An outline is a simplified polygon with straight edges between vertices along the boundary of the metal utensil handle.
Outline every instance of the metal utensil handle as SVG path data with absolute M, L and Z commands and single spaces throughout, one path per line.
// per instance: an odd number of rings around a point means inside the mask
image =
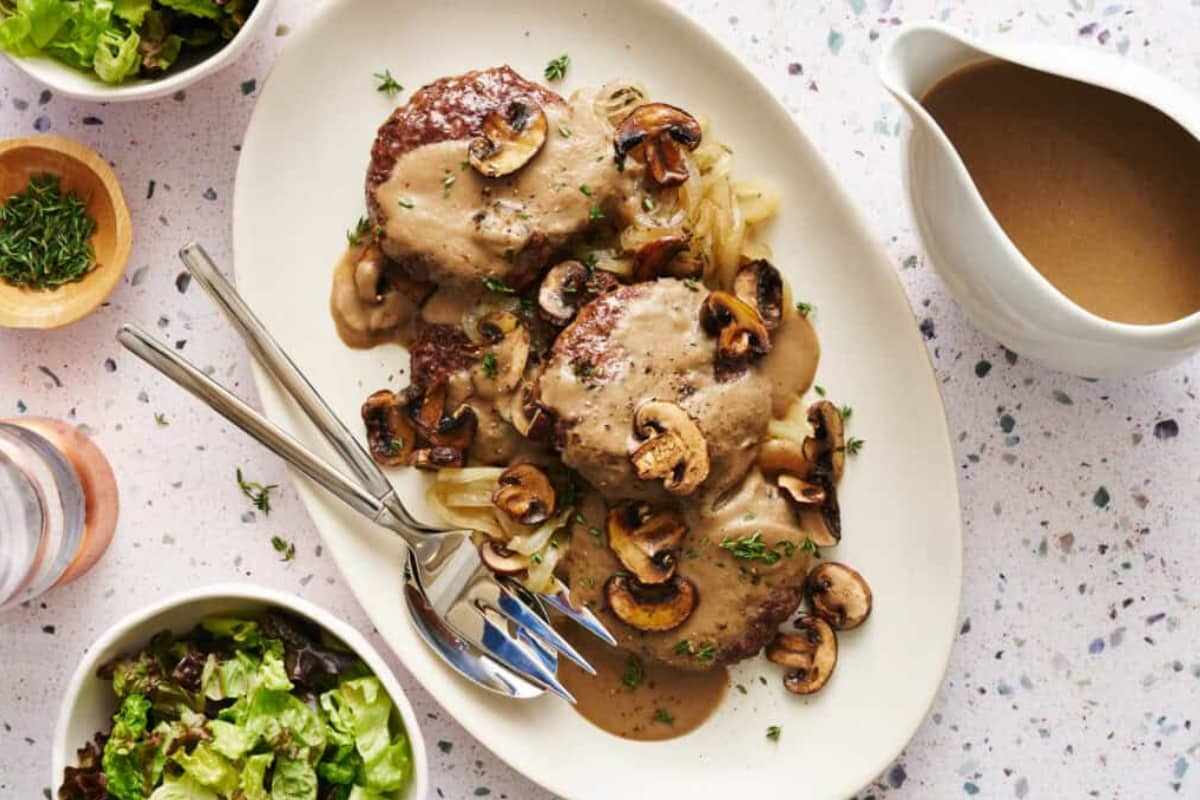
M 393 490 L 391 483 L 359 441 L 347 428 L 257 317 L 233 286 L 221 273 L 201 245 L 190 242 L 180 250 L 179 256 L 192 275 L 217 304 L 238 332 L 255 358 L 283 387 L 300 406 L 363 484 L 377 496 L 382 498 Z
M 381 502 L 367 490 L 300 444 L 284 431 L 138 326 L 126 324 L 120 328 L 117 338 L 124 347 L 178 385 L 187 390 L 219 414 L 238 427 L 368 519 L 383 524 L 410 539 L 405 533 L 392 523 L 391 515 Z

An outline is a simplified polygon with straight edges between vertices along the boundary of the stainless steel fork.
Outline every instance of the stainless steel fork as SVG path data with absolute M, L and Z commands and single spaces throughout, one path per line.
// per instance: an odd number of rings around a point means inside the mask
M 123 325 L 117 337 L 124 346 L 225 417 L 366 518 L 400 535 L 408 545 L 404 589 L 409 616 L 424 640 L 453 668 L 482 687 L 513 697 L 532 697 L 548 689 L 571 702 L 575 700 L 556 677 L 558 652 L 594 673 L 584 658 L 549 624 L 543 601 L 611 645 L 616 641 L 588 609 L 573 607 L 566 586 L 557 581 L 550 593 L 534 595 L 511 578 L 494 575 L 483 566 L 470 530 L 438 528 L 421 523 L 410 514 L 382 470 L 277 343 L 199 245 L 189 243 L 179 254 L 194 279 L 209 293 L 245 341 L 252 354 L 295 401 L 354 473 L 354 480 L 346 476 L 136 325 Z

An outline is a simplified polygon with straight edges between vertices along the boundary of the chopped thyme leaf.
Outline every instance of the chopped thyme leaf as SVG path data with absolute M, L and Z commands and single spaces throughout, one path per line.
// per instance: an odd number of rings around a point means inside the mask
M 651 212 L 654 211 L 657 205 L 655 199 L 649 195 L 643 196 L 642 205 L 643 209 L 647 212 Z
M 450 189 L 455 182 L 457 176 L 452 173 L 448 172 L 443 176 L 442 182 L 443 190 L 443 198 L 448 198 Z
M 496 358 L 494 354 L 488 353 L 482 358 L 482 365 L 486 376 L 490 378 L 496 377 L 498 371 Z
M 693 278 L 684 278 L 682 282 L 689 290 L 695 292 L 699 291 L 700 286 L 697 280 Z
M 581 525 L 586 525 L 587 522 L 585 517 L 581 514 L 577 513 L 574 518 L 575 522 Z
M 412 209 L 416 206 L 410 199 L 403 199 L 398 200 L 398 205 L 406 209 Z
M 566 126 L 560 126 L 558 129 L 559 134 L 564 138 L 568 138 L 573 134 L 570 128 Z
M 550 60 L 547 64 L 544 70 L 544 75 L 547 81 L 556 81 L 564 78 L 570 62 L 569 54 L 562 54 Z
M 690 560 L 693 560 L 699 557 L 700 554 L 695 550 L 688 550 L 684 556 Z
M 782 548 L 784 556 L 790 558 L 794 553 L 797 547 L 795 543 L 789 540 L 781 540 L 777 545 L 777 547 Z
M 653 721 L 669 725 L 674 725 L 675 721 L 674 717 L 664 709 L 659 708 L 655 710 L 653 717 Z
M 515 294 L 515 289 L 510 287 L 502 280 L 490 277 L 486 277 L 483 281 L 485 288 L 494 293 L 499 294 L 506 294 L 508 295 Z
M 801 316 L 808 317 L 816 311 L 815 306 L 809 303 L 801 301 L 795 302 L 795 307 L 797 311 Z
M 799 548 L 802 552 L 815 555 L 819 555 L 819 550 L 814 540 L 810 537 L 805 537 Z
M 459 169 L 465 171 L 470 165 L 469 161 L 465 160 L 459 162 Z
M 585 588 L 590 588 L 594 587 L 595 583 L 595 579 L 589 576 L 589 577 L 580 578 L 578 582 L 578 586 Z
M 846 404 L 842 404 L 838 409 L 839 414 L 844 421 L 849 420 L 853 413 L 853 408 Z
M 675 645 L 674 650 L 675 653 L 681 655 L 687 655 L 692 653 L 692 645 L 686 640 L 681 640 Z
M 515 258 L 515 250 L 512 248 L 506 248 L 503 252 L 503 256 L 505 260 L 509 262 L 513 262 Z
M 588 214 L 590 220 L 595 221 L 604 219 L 605 215 L 601 208 L 597 205 L 593 204 L 589 209 Z
M 749 694 L 746 688 L 743 684 L 736 684 L 735 687 L 736 690 L 743 695 Z
M 347 240 L 349 245 L 356 245 L 360 244 L 362 236 L 368 231 L 369 223 L 366 217 L 360 217 L 353 229 L 347 230 L 346 234 Z
M 857 455 L 861 450 L 865 443 L 863 439 L 851 436 L 847 439 L 843 449 L 850 455 Z
M 595 537 L 599 537 L 602 535 L 602 531 L 598 527 L 592 526 L 587 529 L 588 534 Z
M 540 565 L 543 559 L 541 553 L 536 552 L 530 555 L 530 559 L 531 563 L 536 565 Z
M 387 451 L 389 455 L 396 454 L 402 450 L 405 444 L 405 440 L 401 437 L 394 437 L 389 440 L 387 446 Z
M 154 420 L 156 424 L 162 427 L 168 426 L 169 422 L 164 414 L 160 412 L 156 412 L 154 415 Z
M 598 258 L 595 253 L 589 253 L 583 260 L 584 265 L 590 270 L 596 270 L 598 263 Z
M 574 373 L 577 377 L 590 378 L 595 376 L 595 370 L 592 364 L 587 360 L 581 357 L 578 357 L 573 360 L 572 365 Z
M 626 659 L 626 667 L 621 680 L 627 690 L 632 691 L 636 689 L 643 681 L 645 677 L 645 673 L 644 668 L 641 662 L 636 656 L 629 654 Z
M 743 536 L 732 540 L 725 538 L 720 543 L 721 548 L 731 551 L 736 558 L 753 561 L 760 561 L 766 565 L 772 565 L 779 561 L 783 556 L 778 550 L 768 548 L 765 542 L 761 541 L 761 531 L 755 530 L 751 536 Z M 781 542 L 776 544 L 774 548 L 785 547 L 790 544 L 793 549 L 795 544 Z
M 772 741 L 778 741 L 781 734 L 781 728 L 777 725 L 770 725 L 766 730 L 766 738 Z
M 276 552 L 280 553 L 283 561 L 292 561 L 295 557 L 295 547 L 294 543 L 288 542 L 276 535 L 272 537 L 271 541 L 272 545 Z
M 386 69 L 381 73 L 374 73 L 373 76 L 377 81 L 377 91 L 391 97 L 403 90 L 403 86 L 397 82 L 388 69 Z
M 270 497 L 270 492 L 279 487 L 273 484 L 265 486 L 257 482 L 245 480 L 239 466 L 235 472 L 238 485 L 243 494 L 250 499 L 255 508 L 267 515 L 271 512 Z
M 826 397 L 826 391 L 824 387 L 820 385 L 814 385 L 813 388 L 815 392 L 818 396 L 823 398 Z
M 714 659 L 716 652 L 716 647 L 712 644 L 707 644 L 695 652 L 694 655 L 698 660 L 707 662 Z
M 591 197 L 592 195 L 592 189 L 588 184 L 584 183 L 579 186 L 579 191 L 586 196 Z

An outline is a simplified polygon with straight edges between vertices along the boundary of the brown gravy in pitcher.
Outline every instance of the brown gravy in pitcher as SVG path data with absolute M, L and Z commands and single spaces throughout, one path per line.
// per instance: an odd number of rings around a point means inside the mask
M 1166 115 L 1137 100 L 1115 92 L 994 59 L 963 68 L 938 83 L 920 100 L 957 149 L 988 207 L 1011 240 L 1036 269 L 1069 298 L 1092 313 L 1117 322 L 1144 324 L 1166 323 L 1200 310 L 1200 141 Z

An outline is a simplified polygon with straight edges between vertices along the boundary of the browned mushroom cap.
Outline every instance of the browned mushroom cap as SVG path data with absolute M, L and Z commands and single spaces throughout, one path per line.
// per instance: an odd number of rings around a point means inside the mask
M 499 475 L 498 486 L 492 497 L 493 503 L 511 518 L 526 525 L 535 525 L 546 521 L 555 511 L 556 496 L 554 488 L 548 476 L 538 467 L 526 463 L 508 467 Z
M 569 260 L 560 263 L 550 269 L 543 278 L 538 294 L 539 313 L 547 321 L 556 326 L 565 326 L 573 319 L 579 307 L 585 302 L 590 271 L 584 264 L 576 260 Z
M 781 474 L 778 479 L 778 485 L 794 503 L 807 506 L 819 507 L 825 502 L 827 495 L 824 487 L 818 483 L 813 483 L 789 474 Z
M 512 173 L 519 169 L 534 157 L 544 144 L 547 136 L 547 122 L 545 114 L 541 107 L 528 98 L 519 98 L 488 114 L 483 123 L 482 134 L 470 143 L 468 151 L 469 164 L 485 177 L 501 177 Z
M 745 264 L 736 275 L 733 288 L 736 296 L 754 308 L 758 313 L 768 331 L 774 331 L 781 323 L 783 310 L 783 283 L 779 271 L 766 259 L 758 259 Z
M 859 572 L 844 564 L 835 562 L 824 562 L 808 574 L 803 590 L 813 613 L 827 622 L 835 629 L 841 631 L 853 629 L 862 624 L 871 613 L 873 600 L 871 588 Z
M 634 280 L 639 281 L 648 281 L 666 275 L 677 277 L 694 277 L 693 263 L 689 261 L 681 265 L 678 271 L 673 268 L 675 257 L 688 248 L 691 240 L 691 233 L 677 233 L 662 236 L 643 245 L 634 254 Z
M 816 465 L 806 457 L 802 445 L 790 439 L 774 438 L 765 441 L 760 447 L 757 458 L 757 463 L 761 471 L 769 478 L 777 474 L 786 474 L 801 479 L 807 479 Z
M 686 111 L 664 103 L 649 103 L 635 108 L 617 127 L 614 138 L 614 146 L 618 167 L 623 166 L 626 156 L 631 156 L 647 165 L 651 178 L 660 186 L 676 186 L 687 180 L 688 170 L 683 158 L 682 148 L 693 150 L 700 144 L 702 132 L 699 123 Z
M 748 364 L 752 360 L 759 358 L 770 352 L 771 344 L 768 331 L 754 308 L 731 294 L 723 291 L 712 291 L 701 306 L 700 321 L 706 332 L 718 338 L 716 362 L 719 374 L 734 372 Z
M 844 423 L 840 412 L 834 404 L 826 399 L 812 405 L 808 412 L 808 420 L 813 429 L 813 435 L 805 440 L 804 447 L 805 456 L 817 465 L 820 471 L 827 473 L 831 480 L 835 481 L 839 480 L 844 470 L 845 455 L 844 446 Z
M 824 476 L 815 475 L 811 485 L 818 486 L 824 495 L 818 504 L 808 503 L 798 500 L 793 492 L 785 483 L 784 478 L 780 477 L 780 487 L 793 502 L 793 508 L 798 518 L 800 527 L 817 547 L 830 547 L 840 543 L 841 535 L 840 506 L 837 498 L 836 487 Z M 792 488 L 803 490 L 792 483 Z
M 370 452 L 376 461 L 384 466 L 397 466 L 407 463 L 416 444 L 416 433 L 412 424 L 405 414 L 401 400 L 390 390 L 383 389 L 372 393 L 364 402 L 361 408 L 361 414 L 366 430 Z
M 465 466 L 466 461 L 465 450 L 460 448 L 441 446 L 432 446 L 415 449 L 409 462 L 418 469 L 433 470 L 444 468 L 456 468 Z
M 604 587 L 604 594 L 608 607 L 618 619 L 637 630 L 658 632 L 671 630 L 681 625 L 693 612 L 699 601 L 697 590 L 691 581 L 678 575 L 665 583 L 650 585 L 641 584 L 631 577 L 619 574 L 609 578 Z
M 826 684 L 836 665 L 838 648 L 836 634 L 826 622 L 814 616 L 802 615 L 796 620 L 797 634 L 779 633 L 766 648 L 765 653 L 769 660 L 789 669 L 784 678 L 784 686 L 791 692 L 804 695 L 817 692 Z
M 697 423 L 678 405 L 664 401 L 649 401 L 638 407 L 634 419 L 634 432 L 642 442 L 629 456 L 639 478 L 645 480 L 661 479 L 666 490 L 674 494 L 686 495 L 692 493 L 708 477 L 710 466 L 708 445 Z
M 667 581 L 674 575 L 677 563 L 677 551 L 687 530 L 679 516 L 671 511 L 654 511 L 648 503 L 641 501 L 627 501 L 610 508 L 606 523 L 608 544 L 624 566 L 641 584 L 658 584 Z
M 525 571 L 529 565 L 529 557 L 508 549 L 500 542 L 490 539 L 485 539 L 480 545 L 480 555 L 484 565 L 495 573 L 503 575 L 514 575 Z

